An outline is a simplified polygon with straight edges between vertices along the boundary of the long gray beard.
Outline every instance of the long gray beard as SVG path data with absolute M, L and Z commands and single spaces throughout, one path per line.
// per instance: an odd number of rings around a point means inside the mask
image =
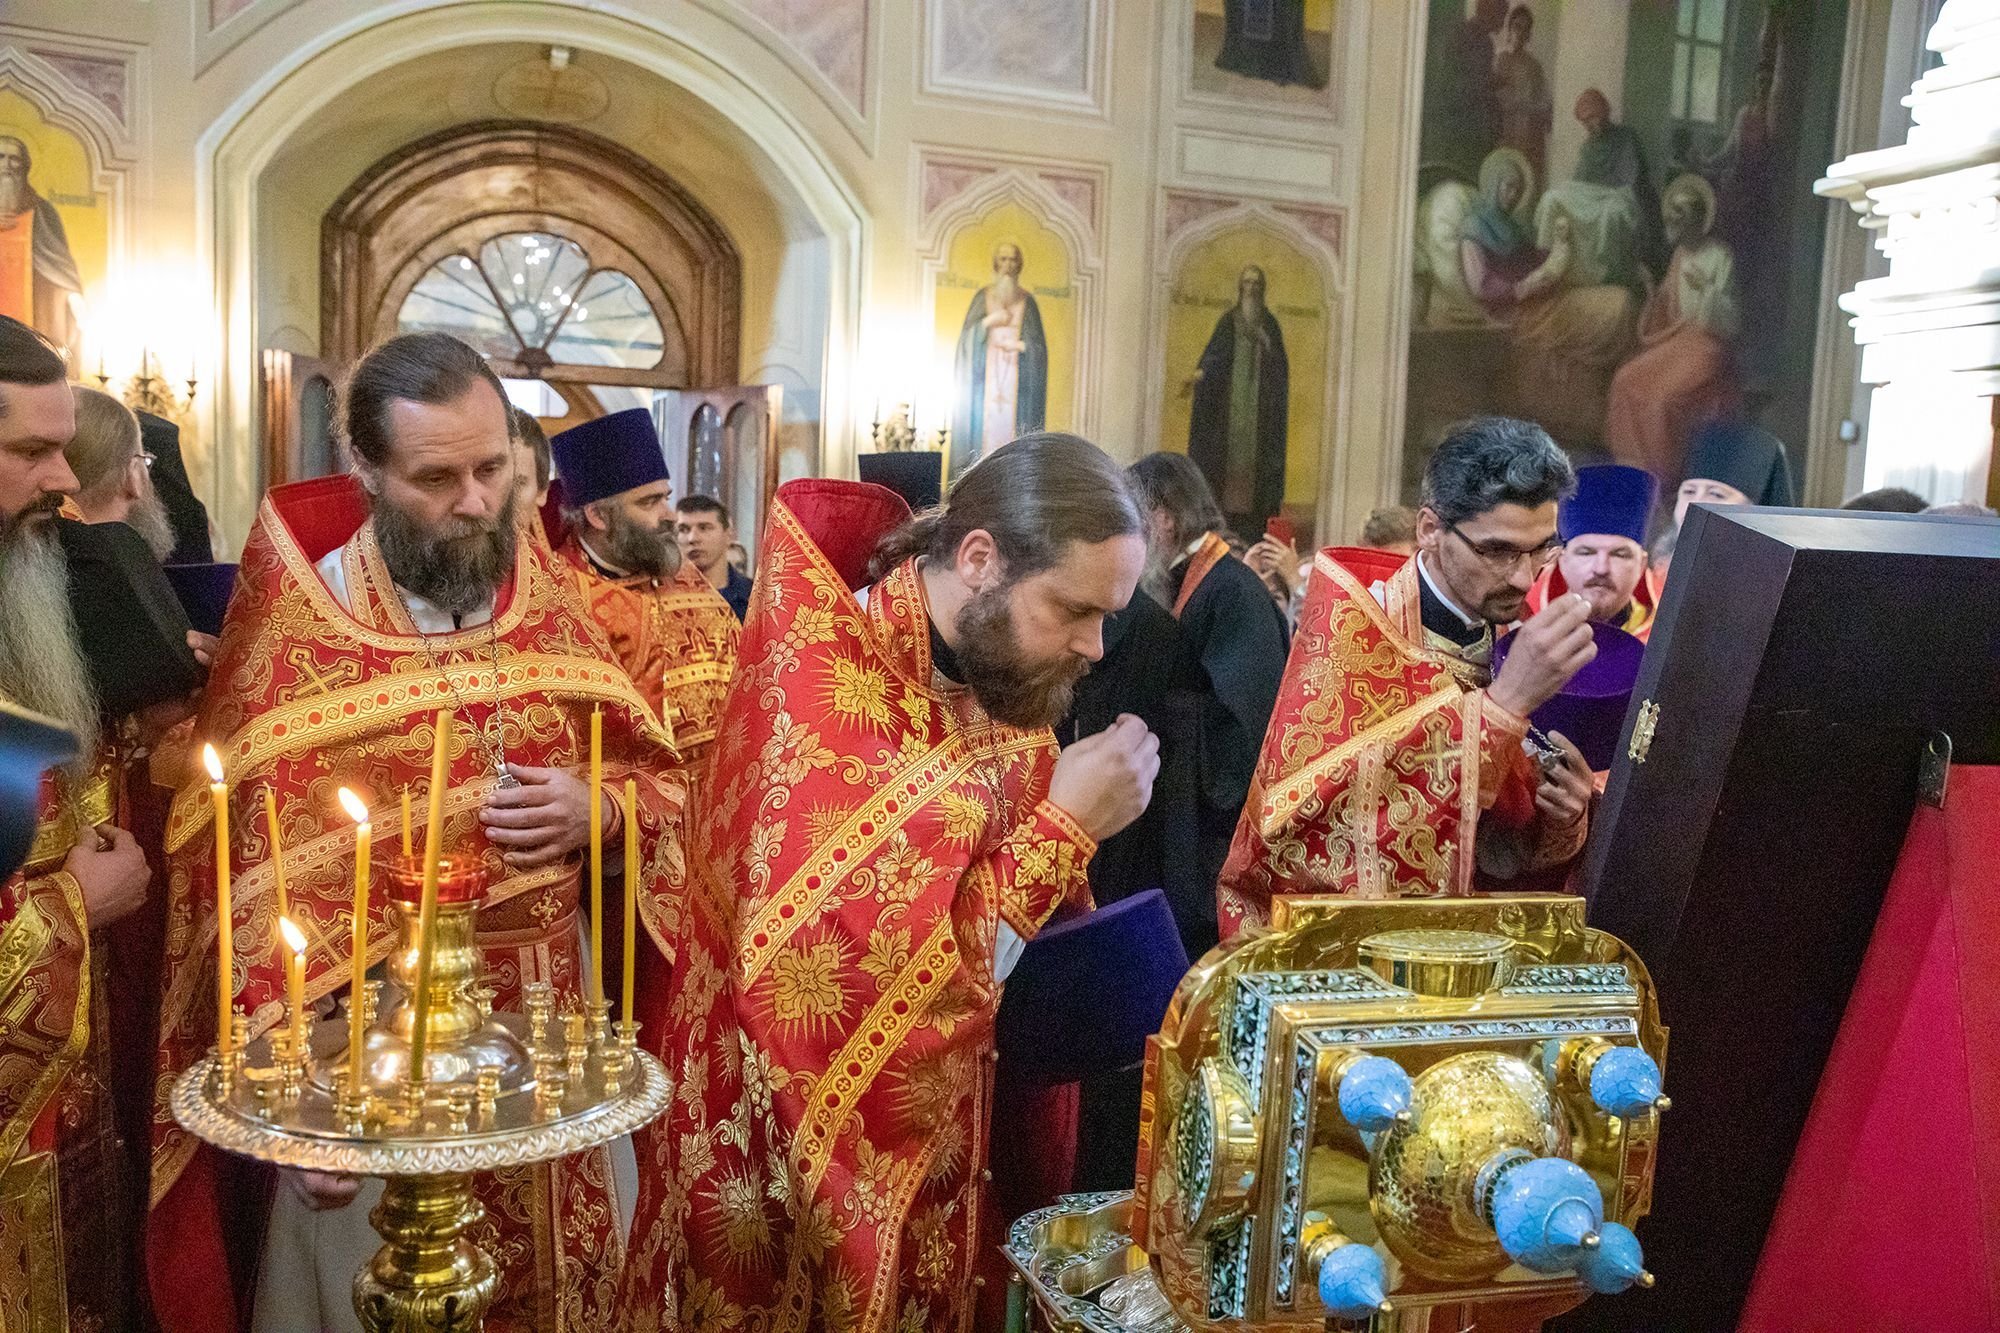
M 80 652 L 67 589 L 67 567 L 53 522 L 44 521 L 28 526 L 12 524 L 0 538 L 0 689 L 11 701 L 55 719 L 77 735 L 79 758 L 65 770 L 79 778 L 88 772 L 96 752 L 100 730 L 98 704 L 88 669 Z
M 1176 549 L 1165 549 L 1158 542 L 1149 541 L 1146 565 L 1140 581 L 1140 588 L 1163 607 L 1171 607 L 1175 600 L 1171 577 L 1172 568 L 1183 552 Z
M 0 175 L 0 216 L 12 216 L 25 211 L 31 206 L 33 196 L 22 178 L 12 173 Z
M 630 518 L 622 508 L 608 505 L 605 509 L 607 524 L 603 557 L 617 568 L 663 580 L 675 577 L 681 565 L 682 554 L 671 528 L 650 529 Z
M 376 536 L 391 578 L 397 585 L 419 595 L 455 617 L 485 608 L 493 601 L 502 582 L 514 567 L 517 552 L 516 495 L 511 490 L 501 513 L 491 524 L 459 518 L 436 530 L 426 530 L 388 502 L 378 499 L 372 505 Z
M 1020 290 L 1019 280 L 1012 276 L 1004 274 L 996 274 L 991 285 L 991 302 L 996 305 L 1010 305 Z
M 141 536 L 157 559 L 164 562 L 176 546 L 176 537 L 170 517 L 164 504 L 155 491 L 149 487 L 130 507 L 124 522 Z

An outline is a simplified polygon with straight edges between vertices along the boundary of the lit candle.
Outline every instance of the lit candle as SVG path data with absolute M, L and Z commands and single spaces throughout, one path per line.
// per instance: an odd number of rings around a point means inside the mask
M 274 868 L 278 917 L 282 918 L 290 916 L 283 860 L 283 852 L 274 791 L 267 786 L 264 791 L 264 806 L 266 815 L 271 861 Z
M 307 938 L 289 917 L 280 917 L 279 924 L 284 953 L 289 1018 L 295 1058 L 303 1059 L 306 1052 L 306 1029 L 304 999 L 304 967 Z
M 346 813 L 356 824 L 354 888 L 352 913 L 349 1000 L 349 1097 L 359 1098 L 362 1092 L 363 1069 L 365 976 L 367 967 L 367 919 L 369 896 L 369 866 L 371 827 L 368 808 L 345 786 L 337 791 L 337 799 Z M 407 787 L 404 806 L 407 812 Z
M 228 807 L 228 794 L 220 758 L 212 744 L 203 744 L 203 762 L 210 777 L 215 835 L 218 982 L 218 1056 L 225 1058 L 231 1053 L 231 1021 L 233 1013 L 232 962 L 233 958 Z
M 636 950 L 636 903 L 639 892 L 639 821 L 637 816 L 635 779 L 628 777 L 624 785 L 624 897 L 623 930 L 622 1018 L 630 1022 L 634 1017 L 634 985 Z
M 424 1063 L 427 1047 L 427 1027 L 431 1004 L 430 985 L 433 959 L 439 868 L 443 836 L 443 805 L 452 713 L 441 709 L 435 717 L 435 740 L 427 810 L 426 839 L 420 902 L 413 1027 L 410 1058 L 410 1078 L 413 1086 L 424 1083 Z
M 407 860 L 412 854 L 411 804 L 409 784 L 405 783 L 402 788 L 401 797 L 401 837 L 402 855 Z
M 602 824 L 602 707 L 593 709 L 591 721 L 589 820 L 591 891 L 590 947 L 591 961 L 589 999 L 600 1002 L 604 997 L 602 981 L 603 869 Z

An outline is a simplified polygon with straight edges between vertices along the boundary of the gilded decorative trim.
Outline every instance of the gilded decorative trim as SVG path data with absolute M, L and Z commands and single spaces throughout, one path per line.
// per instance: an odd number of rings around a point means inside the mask
M 355 737 L 380 731 L 382 718 L 455 707 L 457 697 L 509 700 L 536 693 L 630 706 L 648 728 L 659 725 L 620 667 L 592 659 L 536 653 L 515 653 L 504 659 L 497 673 L 490 664 L 452 664 L 440 674 L 398 673 L 300 699 L 263 712 L 218 747 L 228 772 L 248 771 L 289 754 L 322 750 Z M 166 837 L 166 851 L 176 853 L 207 826 L 213 815 L 206 778 L 197 778 L 176 795 Z M 664 732 L 647 737 L 669 749 Z
M 1471 895 L 1477 859 L 1474 843 L 1480 813 L 1487 799 L 1482 789 L 1485 780 L 1484 711 L 1489 706 L 1484 691 L 1461 694 L 1458 700 L 1461 713 L 1461 738 L 1459 747 L 1462 767 L 1459 789 L 1460 806 L 1458 827 L 1462 836 L 1450 850 L 1454 854 L 1453 880 L 1455 896 Z
M 59 1176 L 54 1152 L 38 1152 L 16 1159 L 0 1170 L 0 1279 L 20 1278 L 20 1288 L 0 1285 L 0 1329 L 13 1333 L 68 1333 L 70 1326 L 64 1271 Z M 26 1323 L 10 1322 L 9 1316 Z
M 813 1083 L 793 1145 L 793 1166 L 805 1183 L 805 1195 L 815 1194 L 831 1162 L 832 1150 L 862 1095 L 912 1030 L 925 1020 L 930 1003 L 952 978 L 957 965 L 957 947 L 949 919 L 942 920 L 922 949 L 881 993 L 822 1076 Z
M 738 975 L 746 987 L 759 979 L 779 951 L 840 890 L 850 869 L 860 864 L 902 827 L 902 818 L 885 813 L 889 802 L 915 809 L 966 776 L 974 766 L 989 758 L 988 751 L 972 749 L 963 732 L 955 730 L 911 765 L 882 778 L 869 801 L 848 817 L 836 832 L 821 843 L 821 855 L 798 870 L 746 924 L 745 942 L 737 954 Z M 1044 743 L 1041 733 L 1019 733 L 990 752 L 994 760 L 1039 749 Z M 917 793 L 909 792 L 910 783 L 917 783 Z
M 1261 835 L 1268 839 L 1283 831 L 1305 801 L 1314 795 L 1320 781 L 1356 754 L 1382 744 L 1378 736 L 1364 732 L 1351 738 L 1321 755 L 1284 782 L 1282 790 L 1272 795 L 1259 821 Z M 1427 714 L 1455 705 L 1462 696 L 1457 690 L 1435 692 L 1388 717 L 1377 729 L 1383 731 L 1412 724 Z
M 362 645 L 401 652 L 416 631 L 403 634 L 387 633 L 364 623 L 340 604 L 295 539 L 288 524 L 267 494 L 259 509 L 259 519 L 275 552 L 321 621 L 337 627 Z M 535 543 L 522 541 L 518 543 L 512 595 L 489 623 L 427 638 L 435 651 L 470 651 L 484 646 L 491 631 L 505 638 L 526 615 L 533 583 L 530 571 Z
M 23 1145 L 41 1110 L 81 1057 L 88 1041 L 92 996 L 88 922 L 81 885 L 70 873 L 60 871 L 41 878 L 45 890 L 33 896 L 41 902 L 57 897 L 68 912 L 78 940 L 76 994 L 68 1033 L 62 1045 L 39 1071 L 16 1102 L 17 1112 L 12 1120 L 0 1126 L 0 1164 L 10 1163 Z M 54 941 L 53 929 L 42 947 L 45 951 Z

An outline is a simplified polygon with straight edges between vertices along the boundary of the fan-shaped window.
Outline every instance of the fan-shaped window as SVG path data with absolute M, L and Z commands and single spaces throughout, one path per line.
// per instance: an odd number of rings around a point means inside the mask
M 594 267 L 586 251 L 574 241 L 544 232 L 514 232 L 493 237 L 480 245 L 477 255 L 452 254 L 432 265 L 401 305 L 397 322 L 402 331 L 441 331 L 460 337 L 490 355 L 531 369 L 560 364 L 645 370 L 660 365 L 664 350 L 662 323 L 636 282 L 618 269 Z

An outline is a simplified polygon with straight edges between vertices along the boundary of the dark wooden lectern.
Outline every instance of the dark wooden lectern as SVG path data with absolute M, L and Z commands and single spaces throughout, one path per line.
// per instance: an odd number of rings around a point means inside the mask
M 1658 1287 L 1591 1301 L 1552 1329 L 1728 1331 L 1739 1318 L 1863 959 L 1895 953 L 1896 941 L 1869 943 L 1917 801 L 1927 747 L 1948 741 L 1956 764 L 2000 764 L 2000 524 L 1989 520 L 1704 507 L 1691 512 L 1637 689 L 1621 746 L 1582 871 L 1592 924 L 1627 940 L 1652 969 L 1670 1032 L 1666 1081 L 1675 1106 L 1663 1119 L 1653 1213 L 1639 1228 Z M 1961 978 L 1991 994 L 2000 989 L 2000 958 L 1963 957 Z M 1795 1329 L 1838 1327 L 1836 1310 L 1800 1310 Z M 1882 1226 L 1924 1226 L 1885 1205 Z M 1975 1236 L 1933 1236 L 1935 1245 L 1982 1244 Z

